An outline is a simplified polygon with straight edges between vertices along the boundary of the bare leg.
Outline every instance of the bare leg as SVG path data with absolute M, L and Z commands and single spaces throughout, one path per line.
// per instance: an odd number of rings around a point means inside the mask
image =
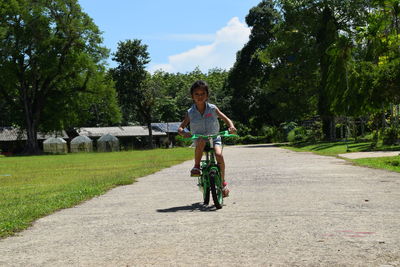
M 195 154 L 195 167 L 199 168 L 200 167 L 200 163 L 202 158 L 204 149 L 206 142 L 205 140 L 201 139 L 197 139 L 196 143 Z
M 224 158 L 222 154 L 222 146 L 218 145 L 215 145 L 214 148 L 216 159 L 218 164 L 220 168 L 222 181 L 224 182 L 225 180 L 225 165 Z

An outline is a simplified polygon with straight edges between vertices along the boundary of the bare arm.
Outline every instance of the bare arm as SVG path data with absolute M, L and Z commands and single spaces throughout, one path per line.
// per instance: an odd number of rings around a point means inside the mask
M 235 133 L 237 130 L 234 125 L 232 121 L 223 113 L 217 108 L 216 107 L 216 112 L 219 118 L 223 120 L 226 124 L 228 127 L 228 131 L 231 133 Z
M 178 134 L 182 136 L 187 138 L 192 136 L 191 135 L 191 134 L 186 132 L 185 134 L 184 129 L 190 122 L 190 120 L 188 115 L 186 112 L 185 116 L 184 120 L 183 120 L 178 129 Z

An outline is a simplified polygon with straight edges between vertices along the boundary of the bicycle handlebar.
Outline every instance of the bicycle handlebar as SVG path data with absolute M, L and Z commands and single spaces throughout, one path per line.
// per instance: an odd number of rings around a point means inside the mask
M 186 139 L 196 140 L 194 139 L 205 138 L 215 138 L 219 136 L 224 137 L 239 137 L 239 136 L 235 134 L 231 134 L 227 131 L 222 131 L 215 135 L 202 135 L 196 134 L 192 135 L 192 137 Z

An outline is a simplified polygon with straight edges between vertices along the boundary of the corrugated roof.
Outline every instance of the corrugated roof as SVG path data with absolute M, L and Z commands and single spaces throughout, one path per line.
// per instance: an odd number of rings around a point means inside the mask
M 155 127 L 159 129 L 164 132 L 169 133 L 177 133 L 178 131 L 179 125 L 180 127 L 181 122 L 170 122 L 166 123 L 151 123 L 152 127 Z M 185 131 L 189 132 L 188 131 L 185 127 L 184 131 Z
M 84 127 L 76 129 L 77 133 L 80 135 L 92 137 L 99 137 L 106 134 L 110 134 L 117 137 L 128 136 L 148 136 L 148 127 L 144 126 L 122 126 L 118 127 Z M 155 136 L 161 136 L 166 135 L 166 133 L 161 131 L 158 129 L 153 128 L 151 133 Z
M 21 131 L 20 129 L 12 127 L 0 127 L 0 141 L 12 141 L 23 140 L 27 140 L 27 138 L 26 131 Z M 65 131 L 63 131 L 59 133 L 50 133 L 46 134 L 40 133 L 37 134 L 37 139 L 40 140 L 44 140 L 53 137 L 69 138 Z

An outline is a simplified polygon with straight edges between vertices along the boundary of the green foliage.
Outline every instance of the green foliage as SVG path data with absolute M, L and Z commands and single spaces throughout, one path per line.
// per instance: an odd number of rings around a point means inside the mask
M 118 51 L 112 56 L 119 66 L 109 71 L 113 80 L 105 74 L 104 60 L 109 52 L 101 46 L 101 34 L 88 15 L 82 12 L 76 0 L 68 1 L 2 1 L 0 5 L 0 110 L 0 124 L 13 124 L 36 130 L 47 131 L 83 125 L 90 126 L 103 126 L 115 124 L 146 124 L 156 121 L 181 121 L 193 101 L 188 91 L 191 84 L 198 79 L 206 80 L 212 89 L 208 100 L 217 106 L 234 121 L 243 142 L 256 142 L 253 136 L 264 136 L 273 141 L 283 141 L 296 126 L 288 122 L 300 122 L 318 114 L 322 122 L 321 127 L 306 129 L 306 133 L 292 132 L 290 138 L 294 140 L 318 140 L 323 136 L 335 138 L 335 120 L 338 116 L 355 117 L 383 114 L 388 118 L 389 106 L 400 104 L 400 16 L 399 1 L 331 0 L 324 1 L 310 0 L 263 0 L 249 11 L 245 21 L 251 29 L 250 39 L 237 54 L 236 61 L 231 70 L 213 69 L 204 74 L 197 68 L 187 73 L 169 73 L 158 71 L 151 75 L 144 69 L 150 58 L 146 45 L 139 40 L 127 40 L 118 44 Z M 384 119 L 379 118 L 369 130 L 378 130 L 385 127 Z M 25 81 L 21 83 L 18 77 L 24 77 Z M 28 92 L 25 99 L 23 92 Z
M 175 145 L 181 147 L 188 147 L 192 145 L 193 141 L 189 139 L 183 137 L 179 135 L 176 135 L 175 138 Z
M 397 143 L 398 141 L 399 143 L 400 135 L 400 130 L 399 128 L 395 126 L 392 126 L 385 129 L 384 130 L 382 136 L 384 146 L 385 145 L 392 145 Z
M 370 142 L 361 142 L 348 141 L 347 143 L 343 141 L 337 142 L 318 142 L 314 144 L 304 143 L 293 144 L 290 146 L 284 147 L 295 151 L 308 152 L 313 152 L 317 154 L 325 155 L 330 156 L 336 156 L 350 151 L 346 150 L 348 149 L 352 152 L 370 151 Z
M 365 166 L 382 169 L 391 170 L 391 171 L 400 172 L 400 160 L 399 156 L 394 156 L 396 157 L 390 157 L 370 158 L 364 158 L 352 160 L 354 162 L 360 165 Z
M 247 24 L 252 28 L 250 38 L 247 44 L 238 52 L 236 62 L 230 72 L 225 87 L 226 92 L 232 96 L 230 103 L 232 107 L 232 111 L 233 119 L 246 124 L 252 118 L 256 119 L 252 121 L 259 127 L 262 121 L 266 123 L 273 121 L 266 110 L 270 107 L 266 92 L 262 88 L 263 81 L 270 71 L 270 67 L 263 64 L 256 54 L 270 44 L 274 37 L 274 29 L 275 25 L 280 18 L 280 16 L 273 2 L 263 0 L 256 7 L 252 8 L 246 18 Z
M 138 121 L 147 124 L 149 119 L 151 120 L 151 110 L 153 106 L 155 94 L 154 89 L 148 82 L 148 74 L 145 69 L 146 65 L 150 62 L 149 55 L 147 51 L 147 45 L 142 44 L 141 40 L 135 39 L 117 43 L 118 45 L 117 51 L 113 56 L 113 60 L 117 62 L 118 66 L 109 71 L 115 82 L 116 89 L 118 93 L 118 101 L 122 111 L 123 117 L 123 124 L 127 125 L 132 122 Z
M 51 130 L 59 130 L 68 129 L 81 126 L 91 127 L 97 127 L 114 125 L 121 121 L 121 112 L 117 100 L 114 84 L 110 77 L 103 72 L 94 73 L 91 80 L 88 84 L 88 90 L 84 92 L 77 92 L 73 95 L 66 95 L 60 99 L 56 99 L 45 106 L 44 111 L 46 115 L 43 119 L 42 125 L 39 128 L 43 133 Z M 68 105 L 64 105 L 65 101 L 69 103 Z
M 289 132 L 287 138 L 290 143 L 316 142 L 322 140 L 322 132 L 320 127 L 315 127 L 311 129 L 301 126 L 293 129 Z
M 297 123 L 292 121 L 290 122 L 285 122 L 280 125 L 280 126 L 283 130 L 286 135 L 288 135 L 290 131 L 291 131 L 297 127 Z
M 245 136 L 240 138 L 238 141 L 240 144 L 255 144 L 266 143 L 270 143 L 270 137 L 266 136 L 257 136 L 247 135 Z
M 108 56 L 108 50 L 101 46 L 102 39 L 100 31 L 89 16 L 81 10 L 77 0 L 45 1 L 3 1 L 0 6 L 0 33 L 3 37 L 0 41 L 0 96 L 5 99 L 13 115 L 12 123 L 27 131 L 28 138 L 26 151 L 35 154 L 38 150 L 36 139 L 38 129 L 43 128 L 50 130 L 58 129 L 62 125 L 63 115 L 60 111 L 71 105 L 79 106 L 79 101 L 76 96 L 82 93 L 90 93 L 97 94 L 98 87 L 93 80 L 99 72 L 103 72 L 104 59 Z M 49 115 L 55 122 L 44 121 Z
M 307 131 L 304 127 L 296 127 L 288 133 L 288 141 L 292 143 L 298 143 L 305 142 L 308 140 Z
M 207 73 L 202 73 L 198 68 L 193 71 L 188 73 L 178 73 L 174 74 L 158 71 L 153 74 L 150 79 L 156 91 L 153 115 L 153 120 L 158 121 L 168 122 L 175 121 L 181 121 L 187 111 L 193 103 L 190 94 L 189 89 L 193 82 L 200 79 L 204 80 L 209 84 L 210 90 L 209 101 L 219 107 L 221 111 L 228 115 L 231 113 L 229 102 L 229 97 L 223 91 L 223 85 L 227 76 L 227 72 L 219 69 L 215 69 L 211 70 Z

